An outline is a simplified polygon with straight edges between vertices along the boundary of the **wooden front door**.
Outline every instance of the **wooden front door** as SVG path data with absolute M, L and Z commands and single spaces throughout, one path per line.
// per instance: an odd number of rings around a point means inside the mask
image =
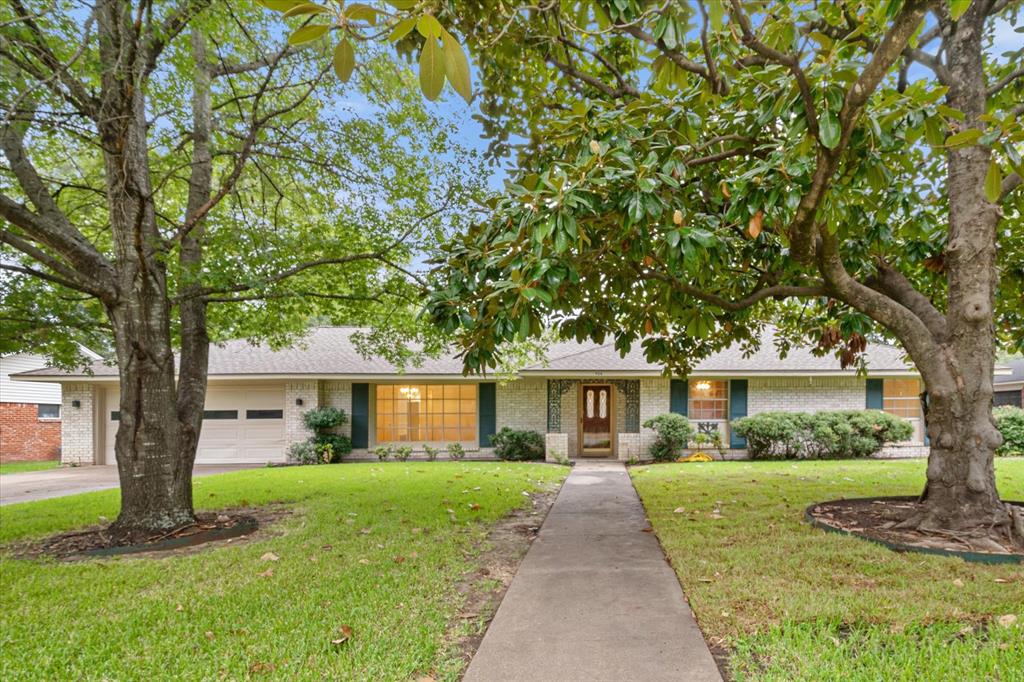
M 614 404 L 614 393 L 610 385 L 583 385 L 580 398 L 580 456 L 606 456 L 613 454 L 614 422 L 613 416 Z

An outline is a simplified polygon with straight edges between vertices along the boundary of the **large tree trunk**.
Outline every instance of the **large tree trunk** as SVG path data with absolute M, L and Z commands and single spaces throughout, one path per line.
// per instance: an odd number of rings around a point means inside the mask
M 999 499 L 994 476 L 994 451 L 1002 441 L 992 416 L 993 386 L 992 382 L 995 351 L 994 299 L 998 281 L 996 262 L 996 230 L 1001 216 L 999 207 L 986 199 L 983 189 L 991 151 L 977 144 L 951 150 L 948 155 L 949 234 L 945 257 L 948 282 L 947 339 L 939 346 L 943 371 L 923 370 L 929 398 L 928 431 L 931 444 L 926 488 L 922 495 L 924 514 L 916 520 L 920 529 L 946 529 L 1009 534 L 1010 512 Z M 965 114 L 963 129 L 986 127 L 980 118 L 985 112 L 986 91 L 981 44 L 986 3 L 975 3 L 955 26 L 949 44 L 949 67 L 951 79 L 948 103 Z
M 165 243 L 157 225 L 149 165 L 145 95 L 146 51 L 137 39 L 132 3 L 104 0 L 97 5 L 101 60 L 113 67 L 103 72 L 103 106 L 99 120 L 111 230 L 118 266 L 116 300 L 106 306 L 112 324 L 120 375 L 120 419 L 115 444 L 121 487 L 121 511 L 113 527 L 119 531 L 162 531 L 194 522 L 191 480 L 202 402 L 191 401 L 183 416 L 179 408 L 170 324 L 171 302 L 168 295 Z M 191 355 L 190 366 L 199 359 L 205 380 L 205 353 Z

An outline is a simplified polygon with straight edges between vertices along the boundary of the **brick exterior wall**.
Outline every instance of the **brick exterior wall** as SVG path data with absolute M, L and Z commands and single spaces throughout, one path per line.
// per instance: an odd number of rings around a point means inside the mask
M 95 464 L 100 453 L 97 453 L 96 424 L 101 415 L 97 415 L 97 390 L 94 386 L 84 383 L 63 384 L 61 415 L 61 462 L 65 464 Z M 80 403 L 78 407 L 72 406 L 76 400 Z
M 804 412 L 812 412 L 827 410 L 865 409 L 866 389 L 865 379 L 857 377 L 757 377 L 748 379 L 748 416 L 767 411 Z
M 656 436 L 655 432 L 651 429 L 643 428 L 643 424 L 648 420 L 656 416 L 670 412 L 670 379 L 662 377 L 655 378 L 644 378 L 640 380 L 640 422 L 641 426 L 640 439 L 640 458 L 646 457 Z
M 59 419 L 38 419 L 38 405 L 31 403 L 5 403 L 0 403 L 0 463 L 20 461 L 30 461 L 51 460 L 60 458 L 61 434 L 61 423 Z
M 352 381 L 321 381 L 319 403 L 320 407 L 332 407 L 342 410 L 348 419 L 347 423 L 333 430 L 338 434 L 351 437 L 352 397 Z
M 498 431 L 504 426 L 519 430 L 531 430 L 543 434 L 547 431 L 547 380 L 542 378 L 527 378 L 498 384 L 495 392 L 496 406 L 496 427 Z
M 318 407 L 320 398 L 320 382 L 313 380 L 307 381 L 290 381 L 285 384 L 284 411 L 284 447 L 286 456 L 292 444 L 304 441 L 309 438 L 311 434 L 303 422 L 302 415 L 307 411 Z M 302 400 L 302 405 L 295 404 L 298 399 Z

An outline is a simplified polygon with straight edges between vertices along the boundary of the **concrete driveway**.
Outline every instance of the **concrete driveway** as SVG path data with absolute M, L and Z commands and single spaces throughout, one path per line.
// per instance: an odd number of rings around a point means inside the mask
M 95 465 L 81 467 L 52 469 L 43 471 L 9 474 L 0 476 L 0 505 L 59 497 L 85 492 L 119 487 L 117 466 Z M 260 467 L 264 465 L 195 465 L 193 472 L 194 477 Z

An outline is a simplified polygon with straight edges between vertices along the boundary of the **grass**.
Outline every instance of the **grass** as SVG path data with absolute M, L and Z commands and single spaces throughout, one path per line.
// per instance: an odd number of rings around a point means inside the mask
M 206 509 L 278 503 L 293 509 L 271 536 L 248 543 L 207 548 L 197 553 L 160 558 L 126 558 L 66 563 L 23 561 L 0 554 L 0 679 L 235 679 L 248 678 L 404 680 L 432 673 L 438 680 L 458 678 L 461 664 L 447 638 L 447 624 L 457 616 L 462 599 L 455 589 L 464 573 L 474 568 L 481 539 L 496 520 L 526 503 L 526 493 L 548 488 L 564 478 L 566 469 L 526 463 L 437 463 L 366 464 L 250 470 L 195 479 L 196 507 Z M 115 517 L 119 492 L 103 491 L 0 508 L 0 544 L 37 537 Z M 331 644 L 343 625 L 353 628 L 351 639 L 338 647 Z M 260 559 L 268 551 L 278 555 L 278 561 Z
M 730 664 L 737 680 L 1020 680 L 1024 674 L 1024 571 L 1020 565 L 981 565 L 952 558 L 896 553 L 863 540 L 824 532 L 801 522 L 807 504 L 845 497 L 915 494 L 924 484 L 924 462 L 915 461 L 743 462 L 655 465 L 630 469 L 652 524 L 683 585 L 703 631 L 713 644 L 722 644 L 732 650 Z M 997 483 L 1004 499 L 1024 500 L 1024 459 L 1000 458 L 996 463 Z M 993 620 L 1008 613 L 1019 617 L 1016 626 L 1003 627 Z
M 37 471 L 52 469 L 59 467 L 59 461 L 55 460 L 47 460 L 43 461 L 33 461 L 11 462 L 0 464 L 0 475 Z

